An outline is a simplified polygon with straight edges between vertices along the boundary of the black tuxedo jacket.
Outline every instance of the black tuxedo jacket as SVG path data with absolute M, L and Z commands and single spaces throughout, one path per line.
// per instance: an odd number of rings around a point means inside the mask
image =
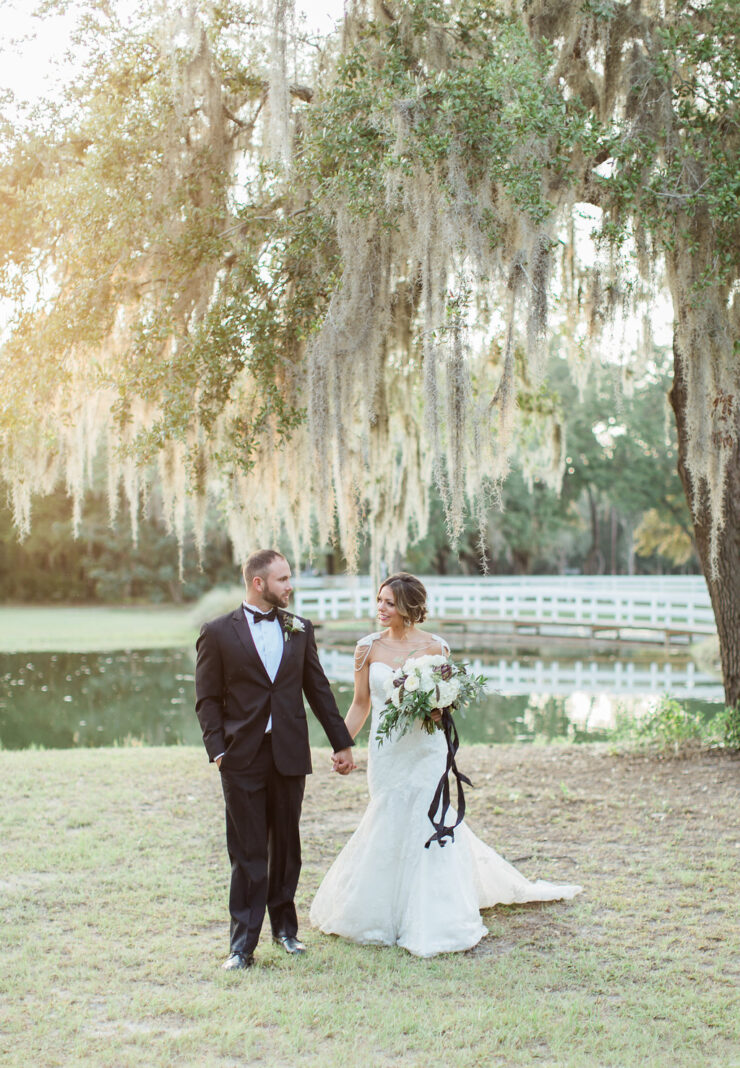
M 197 642 L 196 676 L 196 711 L 201 725 L 205 747 L 211 761 L 224 752 L 221 767 L 226 770 L 245 770 L 254 758 L 263 738 L 268 719 L 272 715 L 272 746 L 274 762 L 279 772 L 286 775 L 304 775 L 312 772 L 306 713 L 302 697 L 303 692 L 335 751 L 352 745 L 353 741 L 342 719 L 318 657 L 312 623 L 301 618 L 304 631 L 287 632 L 284 621 L 293 617 L 288 613 L 278 612 L 285 637 L 282 659 L 273 683 L 270 679 L 255 646 L 243 606 L 204 625 Z

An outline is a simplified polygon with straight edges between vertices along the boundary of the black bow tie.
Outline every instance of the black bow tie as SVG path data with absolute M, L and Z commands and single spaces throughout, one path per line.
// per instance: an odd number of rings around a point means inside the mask
M 247 611 L 251 613 L 253 617 L 253 621 L 255 624 L 264 620 L 269 621 L 274 621 L 277 617 L 277 608 L 274 607 L 266 613 L 262 613 L 247 606 L 245 606 Z

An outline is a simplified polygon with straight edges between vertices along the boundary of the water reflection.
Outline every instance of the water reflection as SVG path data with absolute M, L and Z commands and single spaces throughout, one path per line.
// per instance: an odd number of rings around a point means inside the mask
M 569 738 L 576 741 L 605 739 L 622 709 L 640 715 L 649 711 L 666 692 L 708 719 L 716 713 L 724 698 L 720 681 L 701 672 L 690 658 L 667 655 L 661 660 L 653 649 L 647 657 L 634 650 L 620 656 L 613 652 L 596 656 L 589 650 L 576 651 L 570 656 L 546 655 L 531 648 L 501 656 L 471 654 L 466 657 L 472 671 L 487 678 L 491 692 L 481 705 L 457 721 L 462 740 L 470 744 L 479 742 L 496 743 Z M 322 650 L 322 664 L 331 679 L 351 680 L 353 672 L 353 656 L 335 648 Z
M 196 743 L 200 738 L 200 730 L 194 715 L 194 658 L 186 649 L 98 654 L 59 653 L 7 654 L 0 659 L 0 744 L 6 749 L 20 749 L 35 745 L 50 748 L 104 746 L 140 741 L 150 744 Z
M 194 712 L 194 650 L 180 649 L 99 654 L 45 653 L 3 655 L 0 661 L 0 746 L 11 750 L 38 746 L 54 748 L 124 744 L 200 744 L 200 730 Z M 602 738 L 620 706 L 640 711 L 668 690 L 694 709 L 709 715 L 715 712 L 723 694 L 719 682 L 699 673 L 691 661 L 652 661 L 575 658 L 558 660 L 530 653 L 504 657 L 470 657 L 474 670 L 487 676 L 495 692 L 458 722 L 463 742 L 501 743 L 520 740 L 571 738 L 575 740 Z M 343 715 L 352 698 L 352 653 L 329 648 L 319 651 Z M 318 723 L 309 715 L 311 743 L 322 747 L 328 743 Z M 368 727 L 358 741 L 366 745 Z

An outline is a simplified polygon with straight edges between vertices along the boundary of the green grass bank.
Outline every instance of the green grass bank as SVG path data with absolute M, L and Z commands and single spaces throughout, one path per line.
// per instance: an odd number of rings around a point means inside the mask
M 679 759 L 614 753 L 604 745 L 581 746 L 465 748 L 459 763 L 477 785 L 468 798 L 471 827 L 530 876 L 581 882 L 585 891 L 575 902 L 498 908 L 484 914 L 491 934 L 472 952 L 419 961 L 394 948 L 362 948 L 320 935 L 308 927 L 307 910 L 321 876 L 352 830 L 367 800 L 364 773 L 343 780 L 328 772 L 328 755 L 317 750 L 303 810 L 304 867 L 297 905 L 309 951 L 305 960 L 289 960 L 263 936 L 255 969 L 229 976 L 218 968 L 227 951 L 226 901 L 228 877 L 218 776 L 197 747 L 0 752 L 5 801 L 0 816 L 0 899 L 3 953 L 0 957 L 0 1061 L 10 1066 L 317 1066 L 541 1065 L 604 1066 L 740 1065 L 740 888 L 740 759 L 720 750 L 697 750 Z
M 243 591 L 236 587 L 232 590 L 216 589 L 195 604 L 158 606 L 22 605 L 0 607 L 0 653 L 33 652 L 73 652 L 90 653 L 134 649 L 156 649 L 194 646 L 202 623 L 230 610 L 239 604 Z M 335 632 L 351 643 L 372 627 L 369 620 L 328 622 L 320 625 L 321 633 L 328 636 Z
M 192 607 L 166 606 L 31 606 L 21 605 L 0 607 L 0 653 L 27 652 L 104 652 L 123 649 L 173 648 L 193 644 L 199 632 Z

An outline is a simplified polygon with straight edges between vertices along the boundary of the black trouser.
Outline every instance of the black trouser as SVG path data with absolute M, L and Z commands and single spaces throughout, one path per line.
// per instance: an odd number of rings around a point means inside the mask
M 271 737 L 268 733 L 263 740 L 255 758 L 245 771 L 222 770 L 221 776 L 226 808 L 226 840 L 232 870 L 229 903 L 231 919 L 230 951 L 249 955 L 257 946 L 266 908 L 269 912 L 272 932 L 296 936 L 298 929 L 294 899 L 301 867 L 301 852 L 299 825 L 306 776 L 283 776 L 277 770 L 273 762 Z

